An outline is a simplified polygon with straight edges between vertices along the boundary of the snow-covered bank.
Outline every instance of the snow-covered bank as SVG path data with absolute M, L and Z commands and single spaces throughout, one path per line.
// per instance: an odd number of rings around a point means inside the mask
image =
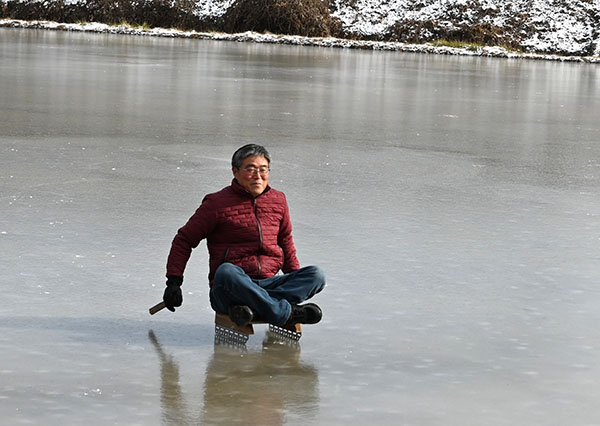
M 477 45 L 504 46 L 518 51 L 593 58 L 600 56 L 600 0 L 344 0 L 327 0 L 325 10 L 320 12 L 309 8 L 303 11 L 302 19 L 313 18 L 323 23 L 323 31 L 310 33 L 304 28 L 289 26 L 285 20 L 298 18 L 301 9 L 307 7 L 310 0 L 124 0 L 0 0 L 0 17 L 30 20 L 54 20 L 62 22 L 88 21 L 110 23 L 125 21 L 137 24 L 147 22 L 152 26 L 180 28 L 184 30 L 242 32 L 248 30 L 295 35 L 331 35 L 353 40 L 371 40 L 406 43 L 410 46 L 440 40 L 459 40 Z M 260 11 L 257 16 L 241 24 L 232 22 L 231 10 L 245 3 L 245 10 Z M 283 7 L 288 15 L 273 14 L 274 10 Z M 260 28 L 257 20 L 264 19 L 272 23 Z M 432 46 L 424 46 L 427 52 Z
M 517 53 L 497 46 L 470 48 L 460 48 L 444 46 L 436 46 L 430 43 L 416 44 L 397 42 L 387 42 L 352 40 L 329 37 L 310 37 L 267 34 L 248 32 L 233 34 L 209 32 L 183 31 L 172 29 L 154 28 L 150 29 L 120 25 L 110 25 L 99 23 L 85 23 L 79 24 L 59 23 L 48 21 L 29 21 L 10 19 L 1 19 L 0 27 L 39 29 L 119 34 L 146 36 L 174 37 L 194 39 L 202 39 L 245 42 L 284 44 L 329 47 L 397 51 L 419 53 L 492 57 L 562 61 L 594 63 L 600 63 L 600 56 L 568 56 L 525 53 Z
M 353 32 L 365 35 L 384 34 L 389 33 L 395 26 L 421 40 L 435 39 L 436 32 L 442 34 L 467 32 L 469 28 L 479 27 L 527 51 L 600 56 L 600 0 L 577 1 L 557 0 L 367 0 L 334 0 L 334 16 L 342 20 L 344 27 L 351 28 Z

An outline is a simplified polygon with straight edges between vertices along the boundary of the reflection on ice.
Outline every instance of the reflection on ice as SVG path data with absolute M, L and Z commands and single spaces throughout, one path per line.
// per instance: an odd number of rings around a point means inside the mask
M 188 401 L 190 396 L 181 391 L 179 365 L 174 357 L 169 355 L 159 342 L 154 332 L 150 331 L 148 336 L 160 359 L 161 383 L 161 400 L 164 424 L 194 424 L 213 425 L 217 424 L 262 425 L 282 425 L 291 422 L 301 422 L 312 423 L 319 406 L 318 389 L 318 369 L 300 360 L 300 347 L 298 343 L 271 332 L 267 332 L 259 350 L 248 350 L 245 345 L 235 341 L 215 343 L 214 351 L 207 364 L 205 375 L 202 409 L 190 406 L 198 401 Z

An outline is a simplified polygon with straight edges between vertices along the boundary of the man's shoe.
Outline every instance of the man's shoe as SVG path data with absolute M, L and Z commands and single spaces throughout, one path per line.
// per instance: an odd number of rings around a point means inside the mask
M 287 324 L 315 324 L 319 322 L 322 318 L 322 312 L 319 306 L 313 303 L 309 303 L 302 305 L 292 305 L 292 310 L 290 318 L 287 322 Z
M 229 315 L 231 319 L 236 325 L 240 327 L 244 327 L 252 321 L 254 317 L 252 310 L 248 306 L 244 305 L 236 305 L 229 308 Z

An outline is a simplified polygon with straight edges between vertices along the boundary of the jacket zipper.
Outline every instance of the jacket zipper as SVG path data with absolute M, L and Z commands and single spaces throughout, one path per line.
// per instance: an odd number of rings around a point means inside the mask
M 263 241 L 262 228 L 258 217 L 257 208 L 257 201 L 256 197 L 253 201 L 253 207 L 254 213 L 257 223 L 259 235 L 259 250 L 262 251 L 263 247 Z M 257 260 L 258 270 L 259 275 L 260 275 L 262 267 L 261 268 L 260 257 L 260 252 L 256 256 Z
M 225 263 L 227 260 L 230 249 L 231 248 L 227 248 L 224 255 L 221 263 Z

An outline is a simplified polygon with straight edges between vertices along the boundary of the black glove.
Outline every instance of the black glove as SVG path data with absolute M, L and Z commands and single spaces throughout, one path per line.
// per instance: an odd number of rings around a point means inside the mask
M 175 276 L 167 276 L 166 288 L 164 292 L 163 299 L 166 308 L 175 313 L 175 307 L 181 306 L 183 301 L 181 286 L 183 281 L 183 277 Z

